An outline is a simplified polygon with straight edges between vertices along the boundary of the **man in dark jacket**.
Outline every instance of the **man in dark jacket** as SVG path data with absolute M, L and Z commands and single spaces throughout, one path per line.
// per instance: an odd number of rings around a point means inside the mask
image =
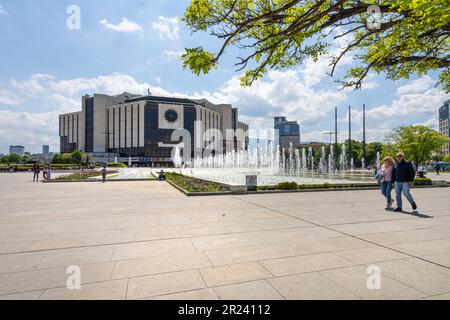
M 410 190 L 413 185 L 416 173 L 413 166 L 411 162 L 404 160 L 404 153 L 397 153 L 397 163 L 394 168 L 393 173 L 392 180 L 395 184 L 396 193 L 397 207 L 394 211 L 397 212 L 403 212 L 402 203 L 402 192 L 407 200 L 411 203 L 413 210 L 417 210 L 417 206 L 410 192 Z

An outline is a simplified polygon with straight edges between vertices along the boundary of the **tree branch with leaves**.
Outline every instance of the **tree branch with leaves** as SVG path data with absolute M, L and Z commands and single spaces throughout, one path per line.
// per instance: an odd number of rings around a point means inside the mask
M 450 0 L 256 0 L 193 0 L 182 18 L 192 32 L 205 31 L 222 42 L 216 53 L 209 52 L 202 47 L 188 48 L 182 57 L 184 66 L 198 75 L 207 73 L 218 66 L 223 56 L 229 47 L 237 47 L 242 54 L 237 60 L 235 66 L 237 70 L 247 70 L 241 80 L 241 85 L 248 86 L 267 73 L 269 69 L 279 70 L 302 64 L 308 57 L 315 61 L 321 56 L 330 56 L 330 75 L 334 76 L 337 65 L 345 55 L 352 55 L 357 63 L 355 67 L 349 69 L 343 79 L 337 79 L 345 87 L 353 87 L 359 90 L 370 72 L 385 73 L 388 79 L 396 80 L 409 77 L 414 74 L 422 75 L 436 69 L 440 74 L 440 84 L 446 92 L 450 92 Z M 372 16 L 367 12 L 371 5 L 378 5 L 382 14 L 379 28 L 368 28 L 368 21 Z M 338 54 L 334 54 L 333 41 L 344 36 L 351 39 Z

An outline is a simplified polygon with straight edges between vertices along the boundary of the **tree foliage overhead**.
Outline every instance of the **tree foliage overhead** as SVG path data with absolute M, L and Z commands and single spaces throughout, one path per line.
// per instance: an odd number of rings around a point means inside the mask
M 201 47 L 187 49 L 183 57 L 184 67 L 192 70 L 195 74 L 206 73 L 218 66 L 220 60 L 228 47 L 235 46 L 245 55 L 238 58 L 236 65 L 238 70 L 247 70 L 241 81 L 242 85 L 251 85 L 256 79 L 260 78 L 270 69 L 277 70 L 301 64 L 307 57 L 316 60 L 319 56 L 330 54 L 333 40 L 343 37 L 351 39 L 340 52 L 330 58 L 330 76 L 334 75 L 336 67 L 345 55 L 352 55 L 358 63 L 357 67 L 350 68 L 341 83 L 346 87 L 360 88 L 369 72 L 385 72 L 388 78 L 395 80 L 408 77 L 415 73 L 420 76 L 432 70 L 438 70 L 440 74 L 440 83 L 446 92 L 450 92 L 450 0 L 193 0 L 185 13 L 184 21 L 193 32 L 206 31 L 221 41 L 222 45 L 214 54 Z M 381 23 L 378 28 L 373 28 L 373 15 L 368 13 L 370 5 L 377 5 L 381 10 Z

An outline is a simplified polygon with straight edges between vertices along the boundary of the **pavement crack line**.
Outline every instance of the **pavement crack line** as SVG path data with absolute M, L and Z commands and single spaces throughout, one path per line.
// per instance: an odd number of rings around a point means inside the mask
M 280 211 L 254 202 L 246 200 L 236 196 L 231 195 L 230 197 L 264 209 L 269 210 L 276 213 L 304 222 L 314 225 L 314 226 L 323 228 L 328 230 L 333 231 L 352 238 L 386 249 L 400 253 L 410 257 L 444 268 L 450 270 L 450 267 L 426 259 L 412 254 L 407 253 L 397 249 L 391 248 L 387 246 L 365 239 L 331 228 L 325 225 L 321 225 L 303 218 L 300 218 L 285 212 Z

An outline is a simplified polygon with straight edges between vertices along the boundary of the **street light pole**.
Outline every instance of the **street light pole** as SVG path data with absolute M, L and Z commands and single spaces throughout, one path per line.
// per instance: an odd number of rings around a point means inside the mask
M 332 136 L 336 133 L 330 132 L 325 132 L 322 134 L 327 135 L 331 136 L 330 137 L 330 147 L 332 143 Z

